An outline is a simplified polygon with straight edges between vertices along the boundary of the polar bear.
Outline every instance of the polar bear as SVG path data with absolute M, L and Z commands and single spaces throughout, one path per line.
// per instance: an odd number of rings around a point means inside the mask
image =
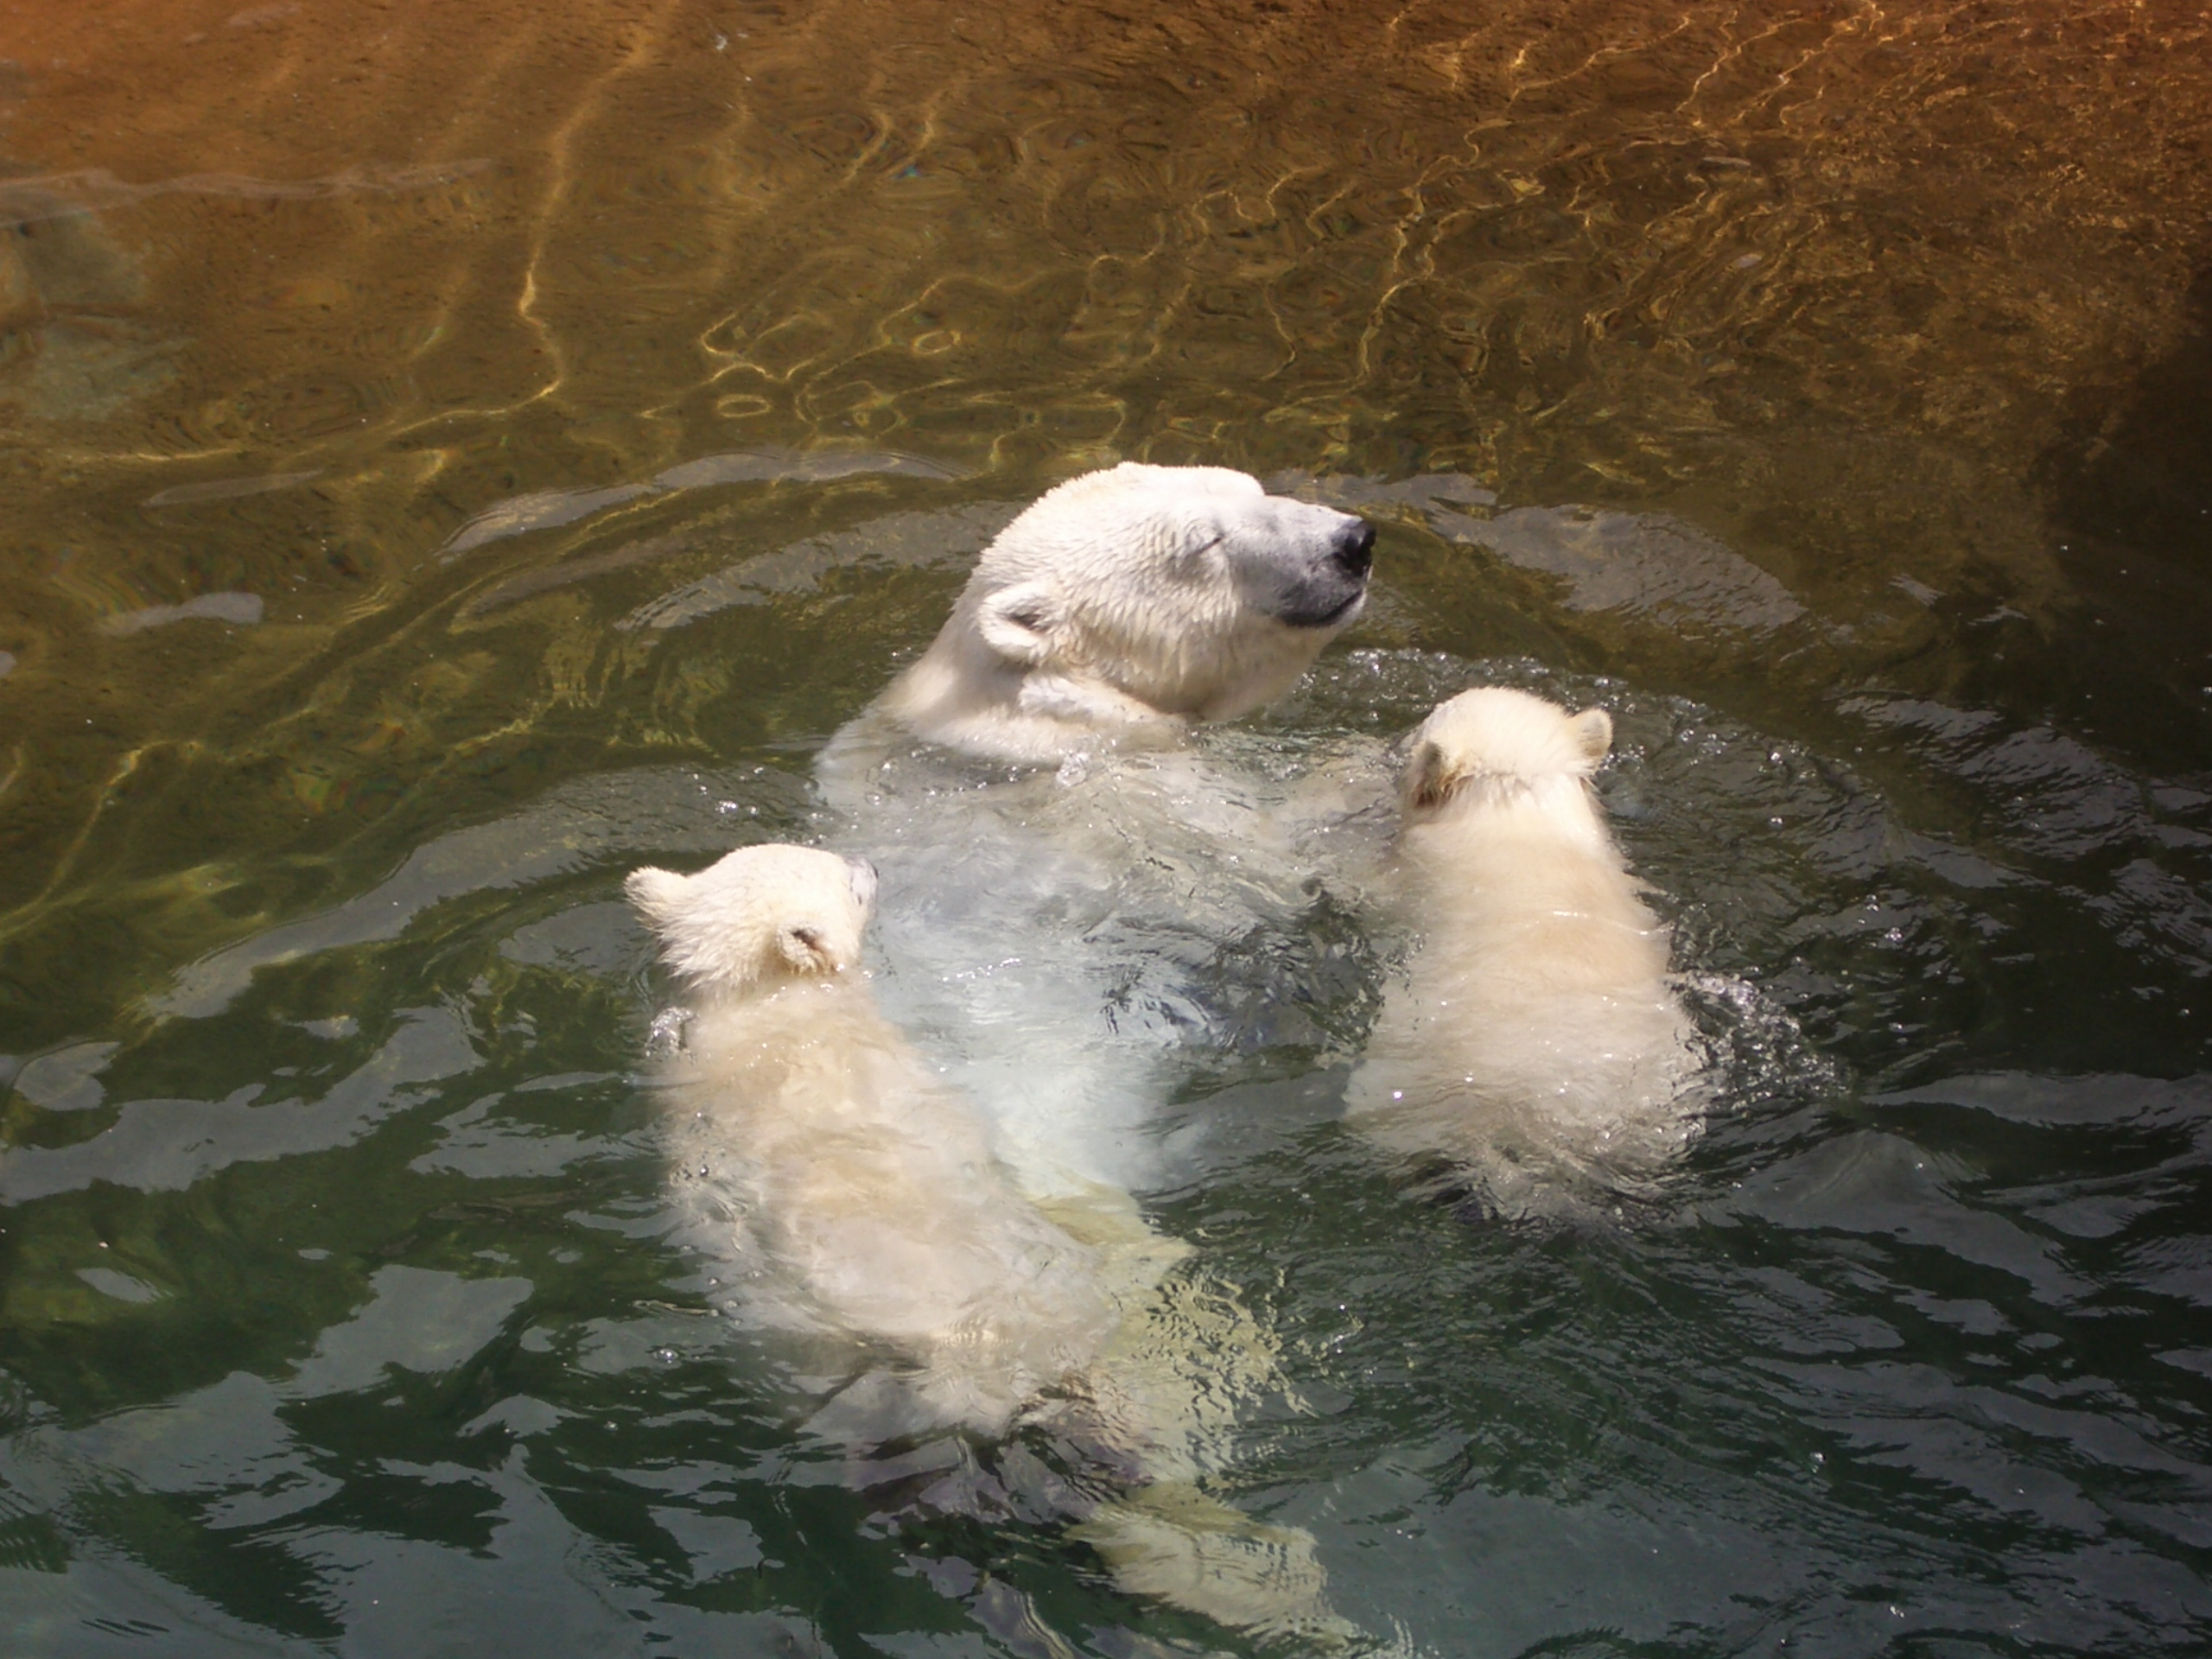
M 1324 506 L 1268 495 L 1255 478 L 1230 469 L 1126 463 L 1065 481 L 1029 506 L 985 550 L 953 612 L 929 650 L 885 692 L 877 707 L 903 730 L 982 759 L 1052 762 L 1115 737 L 1166 736 L 1191 721 L 1232 719 L 1275 700 L 1305 671 L 1325 645 L 1358 615 L 1365 598 L 1376 531 L 1365 520 Z
M 982 1103 L 1024 1192 L 1044 1196 L 1096 1185 L 1140 1190 L 1170 1183 L 1156 1129 L 1173 1051 L 1219 1039 L 1198 982 L 1221 953 L 1282 957 L 1296 950 L 1316 896 L 1310 868 L 1284 823 L 1285 788 L 1196 729 L 1249 711 L 1281 695 L 1363 607 L 1372 565 L 1374 526 L 1352 515 L 1266 493 L 1257 480 L 1233 470 L 1128 464 L 1069 480 L 1030 505 L 986 550 L 935 642 L 824 751 L 817 767 L 839 846 L 878 861 L 898 895 L 881 918 L 886 1002 Z
M 1021 1404 L 1097 1358 L 1115 1323 L 1092 1253 L 1009 1188 L 993 1160 L 983 1123 L 972 1107 L 938 1078 L 879 1012 L 855 966 L 876 880 L 872 866 L 809 848 L 766 844 L 741 849 L 694 876 L 648 867 L 631 874 L 625 890 L 658 936 L 663 957 L 693 999 L 684 1051 L 661 1080 L 683 1122 L 682 1161 L 748 1230 L 746 1243 L 831 1327 L 891 1342 L 918 1363 L 918 1392 L 934 1416 L 1001 1433 Z
M 1163 1120 L 1179 1050 L 1216 1042 L 1221 1024 L 1205 987 L 1217 962 L 1295 957 L 1317 891 L 1278 816 L 1281 779 L 1231 762 L 1196 729 L 1249 713 L 1282 695 L 1364 607 L 1376 535 L 1357 516 L 1268 494 L 1255 478 L 1226 469 L 1126 464 L 1065 481 L 1027 507 L 988 545 L 932 645 L 831 742 L 817 766 L 838 845 L 878 861 L 897 895 L 880 921 L 884 1005 L 982 1110 L 1016 1189 L 1091 1242 L 1090 1215 L 1113 1215 L 1125 1226 L 1100 1245 L 1112 1261 L 1184 1252 L 1144 1224 L 1132 1195 L 1173 1185 L 1199 1135 L 1173 1133 Z M 1232 1441 L 1236 1405 L 1268 1395 L 1275 1350 L 1231 1292 L 1185 1300 L 1172 1315 L 1149 1288 L 1097 1376 L 1125 1399 L 1141 1399 L 1147 1501 L 1107 1506 L 1084 1525 L 1128 1587 L 1221 1608 L 1228 1561 L 1267 1554 L 1275 1562 L 1253 1605 L 1296 1605 L 1285 1585 L 1319 1582 L 1305 1534 L 1284 1534 L 1260 1550 L 1250 1523 L 1198 1494 L 1196 1482 Z
M 953 1424 L 997 1437 L 1027 1416 L 1052 1414 L 1130 1478 L 1117 1497 L 1084 1499 L 1069 1516 L 1125 1587 L 1259 1635 L 1341 1638 L 1351 1630 L 1329 1611 L 1310 1534 L 1264 1525 L 1205 1494 L 1198 1483 L 1232 1432 L 1235 1399 L 1279 1389 L 1271 1346 L 1235 1301 L 1179 1271 L 1190 1251 L 1150 1230 L 1126 1196 L 1106 1188 L 1060 1196 L 1048 1209 L 1016 1193 L 994 1160 L 982 1119 L 880 1014 L 855 964 L 878 880 L 872 865 L 824 851 L 772 843 L 740 849 L 695 876 L 642 868 L 625 885 L 691 1000 L 684 1047 L 659 1079 L 678 1122 L 677 1163 L 710 1232 L 724 1233 L 772 1319 L 779 1288 L 817 1331 L 892 1345 L 913 1368 L 890 1389 L 856 1383 L 859 1413 L 827 1408 L 813 1426 L 861 1441 Z
M 1573 713 L 1521 690 L 1488 687 L 1467 691 L 1437 707 L 1415 734 L 1403 784 L 1398 868 L 1409 912 L 1426 935 L 1406 982 L 1391 988 L 1348 1093 L 1349 1120 L 1383 1146 L 1402 1153 L 1439 1152 L 1487 1183 L 1492 1199 L 1511 1207 L 1544 1176 L 1579 1170 L 1631 1184 L 1655 1173 L 1694 1130 L 1692 1027 L 1667 981 L 1669 934 L 1645 905 L 1608 832 L 1589 779 L 1611 749 L 1611 719 L 1602 709 Z

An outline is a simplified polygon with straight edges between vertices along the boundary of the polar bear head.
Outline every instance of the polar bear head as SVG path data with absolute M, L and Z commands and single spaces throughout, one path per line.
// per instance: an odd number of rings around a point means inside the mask
M 1051 760 L 1120 727 L 1236 717 L 1281 696 L 1363 605 L 1375 536 L 1371 524 L 1336 510 L 1267 494 L 1255 479 L 1233 470 L 1125 464 L 1064 482 L 1024 511 L 983 553 L 952 615 L 928 653 L 886 695 L 886 709 L 915 734 L 997 759 Z
M 1415 734 L 1405 778 L 1403 804 L 1408 825 L 1433 819 L 1459 804 L 1529 798 L 1547 805 L 1580 829 L 1585 820 L 1595 827 L 1587 781 L 1610 750 L 1613 730 L 1610 715 L 1597 708 L 1574 714 L 1542 698 L 1507 688 L 1480 688 L 1462 693 L 1435 708 Z
M 690 877 L 650 866 L 631 873 L 624 891 L 658 937 L 664 961 L 696 988 L 728 995 L 792 978 L 841 973 L 857 959 L 861 938 L 874 896 L 877 877 L 872 864 L 819 850 L 780 843 L 741 848 Z

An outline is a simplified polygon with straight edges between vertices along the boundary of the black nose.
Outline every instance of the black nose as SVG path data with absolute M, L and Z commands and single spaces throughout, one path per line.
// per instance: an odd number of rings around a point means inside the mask
M 1332 539 L 1332 555 L 1340 567 L 1354 577 L 1363 577 L 1371 568 L 1373 546 L 1376 537 L 1375 527 L 1364 519 L 1353 518 L 1336 531 Z

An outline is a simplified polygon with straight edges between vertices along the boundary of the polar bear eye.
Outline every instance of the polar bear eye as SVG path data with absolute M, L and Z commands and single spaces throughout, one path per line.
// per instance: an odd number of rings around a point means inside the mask
M 1172 551 L 1165 560 L 1163 569 L 1172 580 L 1182 582 L 1201 583 L 1212 581 L 1224 556 L 1220 550 L 1228 539 L 1227 531 L 1194 528 L 1192 532 L 1193 539 Z

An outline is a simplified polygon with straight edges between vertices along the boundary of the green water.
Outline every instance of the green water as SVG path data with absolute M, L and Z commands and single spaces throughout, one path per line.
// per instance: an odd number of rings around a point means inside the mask
M 1720 1057 L 1708 1132 L 1656 1195 L 1512 1217 L 1409 1192 L 1334 1121 L 1390 952 L 1351 906 L 1325 906 L 1203 967 L 1211 1009 L 1161 1113 L 1164 1141 L 1203 1145 L 1144 1205 L 1273 1335 L 1282 1387 L 1245 1401 L 1215 1491 L 1314 1541 L 1337 1610 L 1375 1639 L 1441 1654 L 2191 1655 L 2212 1646 L 2212 24 L 2190 6 L 703 5 L 354 9 L 140 3 L 0 22 L 0 1646 L 19 1653 L 1244 1653 L 1263 1643 L 1118 1591 L 1046 1496 L 1073 1456 L 1046 1436 L 893 1446 L 868 1465 L 802 1432 L 825 1360 L 724 1316 L 702 1265 L 678 1248 L 645 1054 L 664 995 L 618 888 L 638 862 L 701 863 L 740 839 L 830 836 L 813 756 L 931 636 L 991 531 L 1052 481 L 1115 457 L 1234 466 L 1368 513 L 1382 527 L 1370 611 L 1290 700 L 1224 740 L 1282 769 L 1400 730 L 1465 683 L 1523 683 L 1612 709 L 1620 741 L 1602 787 Z

